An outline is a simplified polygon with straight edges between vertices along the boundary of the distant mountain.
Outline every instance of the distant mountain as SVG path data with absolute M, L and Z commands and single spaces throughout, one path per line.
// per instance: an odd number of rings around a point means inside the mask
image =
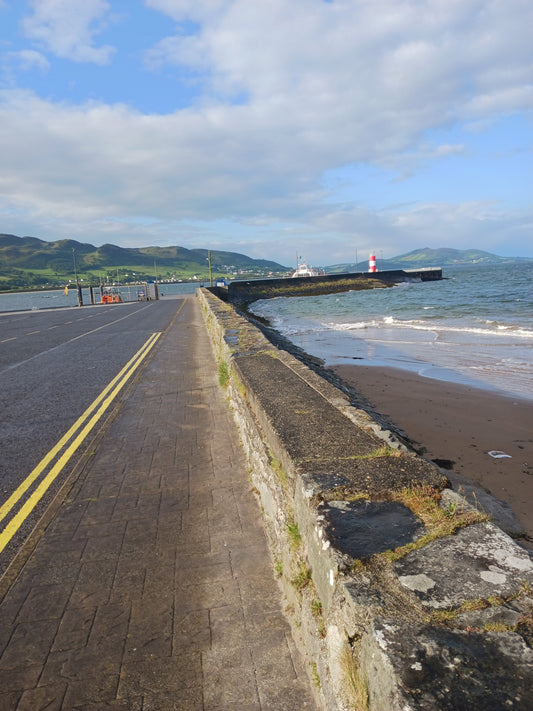
M 461 250 L 449 248 L 439 248 L 435 249 L 427 248 L 415 250 L 386 261 L 404 265 L 412 265 L 413 267 L 424 266 L 445 266 L 465 264 L 491 264 L 510 263 L 518 261 L 529 261 L 524 258 L 502 257 L 486 251 L 474 249 Z
M 389 259 L 382 259 L 377 255 L 377 266 L 379 270 L 404 269 L 414 269 L 428 267 L 442 267 L 454 265 L 481 264 L 498 264 L 533 261 L 527 258 L 502 257 L 482 250 L 471 249 L 461 250 L 450 248 L 423 248 Z M 356 264 L 352 263 L 338 264 L 326 268 L 326 273 L 352 272 L 356 270 Z M 357 266 L 358 271 L 365 271 L 369 268 L 367 262 L 360 262 Z
M 67 239 L 49 242 L 32 237 L 20 237 L 8 234 L 0 234 L 0 289 L 32 285 L 61 283 L 74 277 L 74 264 L 79 277 L 94 278 L 119 275 L 121 282 L 133 279 L 133 272 L 137 278 L 170 277 L 188 279 L 197 276 L 205 278 L 209 270 L 207 249 L 188 249 L 178 246 L 164 247 L 124 248 L 107 243 L 100 247 Z M 287 268 L 273 261 L 254 259 L 240 253 L 211 250 L 212 275 L 233 275 L 244 273 L 259 276 L 286 273 Z

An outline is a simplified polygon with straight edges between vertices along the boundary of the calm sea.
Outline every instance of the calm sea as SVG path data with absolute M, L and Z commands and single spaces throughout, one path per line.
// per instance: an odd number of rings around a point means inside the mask
M 71 288 L 66 296 L 63 290 L 48 290 L 0 294 L 0 313 L 5 312 L 25 310 L 38 310 L 51 308 L 72 307 L 78 307 L 77 289 Z M 198 283 L 171 283 L 167 284 L 159 284 L 160 294 L 169 296 L 184 293 L 192 293 L 202 284 Z M 119 290 L 123 301 L 138 301 L 137 291 L 143 286 L 119 286 Z M 83 288 L 82 292 L 84 305 L 90 305 L 90 290 Z M 94 299 L 99 301 L 100 295 L 99 289 L 94 288 Z
M 323 359 L 328 366 L 345 363 L 395 367 L 412 371 L 427 377 L 499 390 L 511 395 L 533 399 L 533 262 L 515 265 L 495 266 L 474 265 L 443 269 L 444 280 L 437 282 L 403 284 L 392 288 L 350 292 L 314 297 L 282 298 L 260 301 L 252 305 L 253 312 L 269 319 L 274 327 L 307 352 Z

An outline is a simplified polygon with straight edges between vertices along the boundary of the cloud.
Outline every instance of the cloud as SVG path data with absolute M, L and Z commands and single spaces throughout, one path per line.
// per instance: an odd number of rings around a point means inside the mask
M 164 116 L 146 116 L 120 105 L 110 106 L 93 102 L 80 106 L 55 104 L 24 91 L 5 91 L 0 93 L 0 139 L 3 144 L 3 173 L 0 184 L 7 195 L 24 196 L 46 211 L 90 209 L 108 214 L 132 215 L 157 213 L 160 217 L 191 219 L 199 218 L 214 219 L 226 216 L 245 216 L 266 212 L 272 215 L 296 215 L 317 192 L 312 178 L 295 177 L 302 164 L 292 170 L 278 156 L 279 164 L 272 164 L 271 141 L 266 141 L 267 123 L 250 127 L 247 110 L 237 107 L 210 107 L 201 112 L 191 109 Z M 265 142 L 257 139 L 256 130 L 265 137 Z
M 253 116 L 264 115 L 275 130 L 281 122 L 285 131 L 292 131 L 299 143 L 312 144 L 312 152 L 325 151 L 328 161 L 386 161 L 408 147 L 428 128 L 493 115 L 502 110 L 515 111 L 531 108 L 531 48 L 528 28 L 533 21 L 533 4 L 524 1 L 472 0 L 421 3 L 414 0 L 399 5 L 396 0 L 317 2 L 310 8 L 308 0 L 271 0 L 267 3 L 252 3 L 242 0 L 225 3 L 195 1 L 150 0 L 149 6 L 165 12 L 177 21 L 193 18 L 200 23 L 198 33 L 185 36 L 182 31 L 159 42 L 147 55 L 153 63 L 182 67 L 203 76 L 206 94 L 220 98 L 244 97 Z
M 413 248 L 422 247 L 429 243 L 436 245 L 464 249 L 476 245 L 480 248 L 506 256 L 516 256 L 532 252 L 528 245 L 533 224 L 533 213 L 532 209 L 512 210 L 502 209 L 498 203 L 486 201 L 457 203 L 428 203 L 392 216 L 391 226 L 395 235 L 404 234 Z M 394 242 L 390 245 L 394 250 Z
M 145 0 L 146 6 L 159 11 L 167 15 L 177 21 L 185 20 L 183 19 L 198 21 L 212 20 L 233 4 L 232 0 Z
M 482 208 L 467 197 L 456 206 L 436 197 L 422 205 L 419 195 L 375 198 L 390 210 L 371 208 L 357 197 L 357 184 L 349 199 L 323 181 L 326 172 L 366 165 L 403 178 L 458 155 L 471 159 L 468 137 L 446 136 L 446 130 L 468 123 L 482 132 L 501 116 L 531 110 L 531 46 L 529 29 L 533 24 L 533 4 L 528 0 L 342 0 L 328 3 L 308 0 L 145 0 L 145 5 L 170 17 L 177 27 L 146 50 L 146 66 L 154 71 L 195 78 L 198 93 L 188 107 L 168 113 L 142 113 L 131 106 L 93 102 L 56 104 L 30 91 L 15 90 L 0 92 L 1 193 L 12 211 L 31 215 L 34 222 L 75 233 L 85 229 L 107 237 L 122 232 L 124 239 L 152 241 L 150 235 L 172 242 L 191 240 L 243 240 L 262 252 L 268 244 L 290 259 L 294 242 L 312 245 L 338 260 L 349 239 L 398 253 L 398 245 L 426 246 L 430 237 L 445 245 L 477 236 L 482 241 L 498 229 L 504 232 L 503 215 L 518 240 L 528 216 L 497 203 L 481 218 Z M 60 57 L 103 64 L 111 58 L 112 47 L 95 47 L 95 37 L 110 17 L 110 3 L 103 0 L 33 0 L 34 14 L 23 21 L 26 35 Z M 39 53 L 25 55 L 38 66 Z
M 187 37 L 180 33 L 179 35 L 172 36 L 164 38 L 155 46 L 145 52 L 145 64 L 150 69 L 157 69 L 169 64 L 177 66 L 182 66 L 189 69 L 194 67 L 195 71 L 201 70 L 204 71 L 209 71 L 209 65 L 207 47 L 203 47 L 201 42 L 198 38 Z
M 514 113 L 519 106 L 521 109 L 533 111 L 533 84 L 527 85 L 503 87 L 486 94 L 479 94 L 470 101 L 468 107 L 469 114 L 472 116 L 482 116 L 493 115 L 501 113 L 505 114 Z
M 105 0 L 50 0 L 30 0 L 35 14 L 23 18 L 22 27 L 26 37 L 35 41 L 56 56 L 79 62 L 87 62 L 103 65 L 110 61 L 115 49 L 110 46 L 95 47 L 93 44 L 94 36 L 102 30 L 110 10 L 110 4 Z
M 5 60 L 10 63 L 16 64 L 22 71 L 29 71 L 33 69 L 37 69 L 45 72 L 50 66 L 48 61 L 43 54 L 34 50 L 21 50 L 14 52 L 9 52 L 4 55 Z

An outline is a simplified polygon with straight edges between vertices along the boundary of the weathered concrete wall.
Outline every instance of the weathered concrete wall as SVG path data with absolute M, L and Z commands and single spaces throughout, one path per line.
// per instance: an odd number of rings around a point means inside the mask
M 198 294 L 249 464 L 252 482 L 260 498 L 274 564 L 285 593 L 294 634 L 307 658 L 320 706 L 327 710 L 369 709 L 373 711 L 395 711 L 449 709 L 533 709 L 532 595 L 533 563 L 528 553 L 450 488 L 444 473 L 414 454 L 364 412 L 353 407 L 345 394 L 286 352 L 275 347 L 252 324 L 207 290 L 199 290 Z
M 388 287 L 399 283 L 411 281 L 433 281 L 442 279 L 442 270 L 438 268 L 419 270 L 394 270 L 371 273 L 347 273 L 324 275 L 312 277 L 305 277 L 274 279 L 263 279 L 244 281 L 232 281 L 227 288 L 227 300 L 236 304 L 249 303 L 259 299 L 272 298 L 278 296 L 302 296 L 335 293 L 351 290 L 358 290 Z

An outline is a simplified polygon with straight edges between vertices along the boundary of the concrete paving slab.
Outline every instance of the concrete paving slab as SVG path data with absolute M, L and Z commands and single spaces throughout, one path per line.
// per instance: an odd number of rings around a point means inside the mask
M 138 382 L 129 391 L 118 414 L 96 446 L 95 451 L 0 605 L 0 711 L 88 709 L 209 711 L 315 709 L 309 676 L 292 642 L 255 498 L 229 407 L 218 384 L 215 362 L 196 298 L 176 300 L 176 316 Z
M 441 490 L 447 485 L 447 478 L 434 466 L 413 454 L 395 450 L 392 457 L 383 452 L 386 443 L 369 428 L 354 426 L 352 421 L 334 404 L 324 397 L 318 389 L 301 377 L 296 368 L 289 367 L 275 354 L 234 355 L 234 365 L 247 390 L 247 397 L 271 446 L 277 442 L 276 451 L 286 451 L 289 460 L 281 463 L 295 469 L 301 477 L 338 480 L 345 489 L 374 496 L 387 495 L 392 491 L 415 485 L 431 486 Z
M 365 558 L 401 545 L 405 545 L 421 537 L 426 531 L 421 521 L 404 505 L 398 502 L 375 502 L 361 500 L 353 502 L 331 501 L 319 507 L 320 513 L 325 517 L 328 536 L 340 552 L 357 559 Z
M 364 639 L 365 659 L 369 661 L 379 682 L 371 688 L 370 698 L 371 708 L 385 709 L 394 708 L 413 708 L 413 698 L 417 709 L 447 711 L 467 710 L 500 711 L 505 708 L 527 711 L 533 707 L 533 690 L 530 683 L 530 671 L 533 660 L 533 652 L 519 635 L 514 633 L 474 632 L 469 633 L 431 626 L 399 625 L 383 620 L 376 620 L 375 625 L 376 636 Z M 508 692 L 512 685 L 512 697 Z M 370 673 L 369 667 L 364 673 Z
M 393 565 L 402 585 L 413 592 L 427 609 L 441 609 L 456 608 L 469 601 L 484 600 L 497 596 L 504 598 L 517 592 L 516 577 L 521 580 L 523 585 L 533 587 L 533 562 L 527 551 L 515 545 L 509 536 L 491 523 L 482 523 L 464 528 L 455 535 L 436 540 L 419 550 L 410 553 Z M 453 577 L 448 573 L 453 569 Z

